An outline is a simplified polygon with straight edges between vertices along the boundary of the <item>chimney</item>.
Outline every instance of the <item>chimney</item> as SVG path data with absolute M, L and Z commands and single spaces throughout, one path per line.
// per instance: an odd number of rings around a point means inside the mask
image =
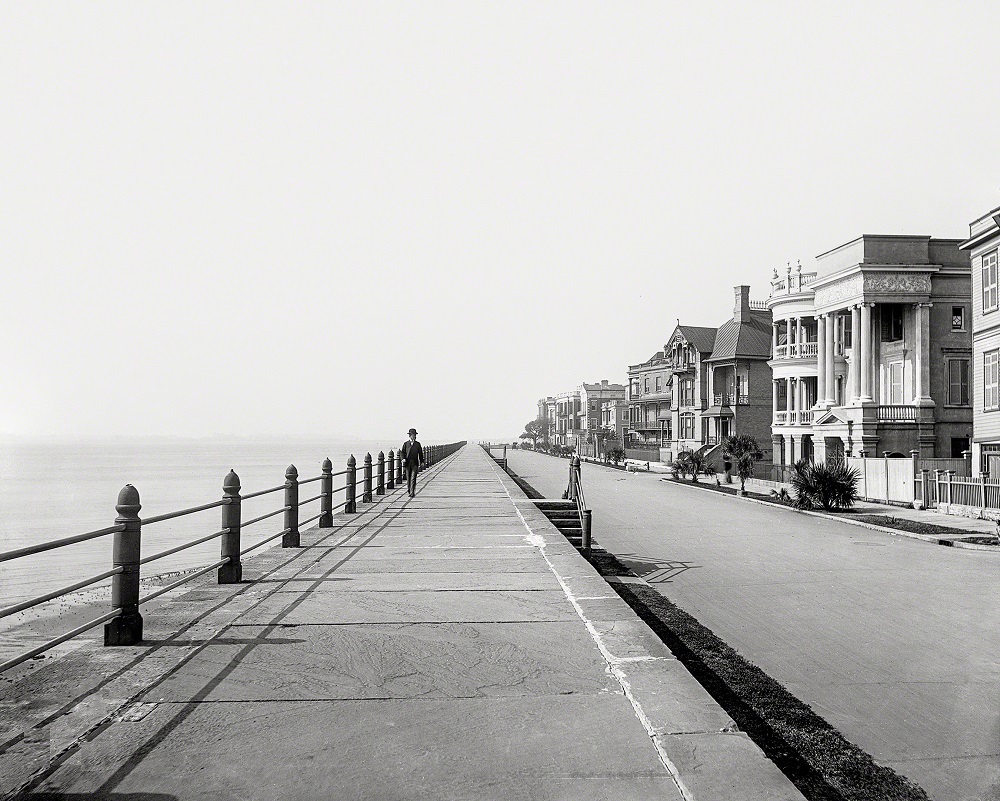
M 606 388 L 608 386 L 609 382 L 608 380 L 601 380 L 601 384 L 602 388 Z
M 738 323 L 751 320 L 750 311 L 750 302 L 749 298 L 750 288 L 747 284 L 734 287 L 735 301 L 733 318 Z

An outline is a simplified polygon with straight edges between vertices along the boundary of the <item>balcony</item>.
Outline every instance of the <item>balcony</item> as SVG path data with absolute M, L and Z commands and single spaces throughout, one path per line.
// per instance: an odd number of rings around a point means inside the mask
M 662 428 L 667 428 L 668 418 L 664 417 L 656 420 L 640 420 L 634 421 L 629 424 L 633 430 L 650 431 L 658 431 Z
M 812 425 L 814 418 L 814 410 L 809 409 L 803 410 L 777 410 L 774 414 L 774 425 Z
M 787 345 L 779 345 L 775 348 L 774 357 L 776 359 L 813 358 L 817 358 L 818 346 L 818 342 L 804 342 Z
M 749 396 L 745 394 L 736 395 L 726 394 L 716 394 L 713 396 L 714 406 L 749 405 Z
M 880 405 L 876 407 L 876 413 L 878 422 L 915 422 L 917 417 L 917 407 L 910 405 Z

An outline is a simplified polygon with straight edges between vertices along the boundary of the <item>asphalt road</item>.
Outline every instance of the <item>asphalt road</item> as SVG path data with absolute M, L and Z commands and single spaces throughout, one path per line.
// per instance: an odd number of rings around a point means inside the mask
M 947 548 L 676 484 L 655 474 L 631 474 L 585 463 L 581 477 L 593 518 L 594 538 L 665 595 L 757 665 L 880 762 L 918 783 L 936 801 L 986 801 L 1000 796 L 1000 554 Z M 567 460 L 519 451 L 508 451 L 509 467 L 547 497 L 559 498 L 566 485 Z

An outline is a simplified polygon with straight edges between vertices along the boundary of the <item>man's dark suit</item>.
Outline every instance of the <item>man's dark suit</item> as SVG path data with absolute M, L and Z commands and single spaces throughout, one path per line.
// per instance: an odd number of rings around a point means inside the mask
M 400 451 L 407 476 L 407 480 L 408 492 L 411 497 L 415 494 L 416 486 L 416 475 L 420 466 L 422 466 L 424 459 L 421 445 L 418 440 L 411 443 L 408 439 L 403 445 Z

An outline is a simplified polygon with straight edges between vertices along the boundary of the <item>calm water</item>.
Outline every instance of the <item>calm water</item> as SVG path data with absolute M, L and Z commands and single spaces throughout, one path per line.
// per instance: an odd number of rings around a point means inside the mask
M 295 463 L 301 480 L 320 475 L 323 458 L 331 458 L 335 472 L 345 469 L 348 455 L 355 454 L 360 470 L 366 451 L 377 461 L 378 452 L 398 448 L 404 437 L 395 443 L 352 440 L 234 439 L 161 439 L 55 443 L 0 440 L 0 551 L 113 525 L 118 491 L 129 482 L 140 492 L 143 518 L 221 499 L 223 479 L 231 468 L 240 476 L 243 494 L 284 484 L 285 467 Z M 0 564 L 0 605 L 5 605 L 110 569 L 113 534 L 94 540 Z M 193 515 L 144 527 L 141 553 L 145 556 L 222 528 L 220 507 Z M 211 563 L 218 558 L 220 545 L 217 539 L 143 566 L 144 577 Z M 242 515 L 245 521 L 283 506 L 281 491 L 243 502 Z M 243 548 L 282 529 L 281 514 L 243 530 Z M 320 494 L 318 481 L 300 488 L 301 500 Z M 318 500 L 301 508 L 300 520 L 320 513 Z M 343 477 L 334 477 L 335 504 L 343 500 Z

